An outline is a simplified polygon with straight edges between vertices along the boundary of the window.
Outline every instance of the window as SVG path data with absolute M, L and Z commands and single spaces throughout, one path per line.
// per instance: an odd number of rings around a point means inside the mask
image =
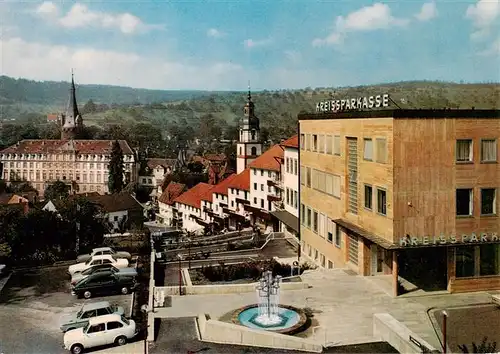
M 456 189 L 456 216 L 471 216 L 473 211 L 473 193 L 472 189 Z
M 311 175 L 311 169 L 310 167 L 306 167 L 306 186 L 310 188 L 311 186 L 311 181 L 312 183 L 311 178 L 312 180 Z
M 257 190 L 257 183 L 254 183 L 254 190 Z
M 325 267 L 325 258 L 323 254 L 320 254 L 320 259 L 321 267 L 325 268 L 323 267 Z
M 496 202 L 496 190 L 492 188 L 487 188 L 489 189 L 481 189 L 481 215 L 492 215 L 496 214 L 496 210 L 495 206 Z
M 251 150 L 251 154 L 252 156 L 256 156 L 257 154 L 257 149 L 256 147 L 252 147 Z
M 370 209 L 371 211 L 372 207 L 372 186 L 368 185 L 365 185 L 364 188 L 364 204 L 365 208 Z
M 317 249 L 314 249 L 314 260 L 318 260 L 319 253 Z
M 105 308 L 101 308 L 97 310 L 97 316 L 107 315 L 108 314 L 112 313 L 112 311 L 111 313 L 107 307 Z
M 377 189 L 377 210 L 379 214 L 386 215 L 386 203 L 387 205 L 386 196 L 386 191 L 381 189 Z
M 387 143 L 385 138 L 377 138 L 376 141 L 376 162 L 381 163 L 386 163 L 387 161 Z
M 456 248 L 456 277 L 471 277 L 475 275 L 475 247 L 471 246 L 462 246 Z
M 340 228 L 336 223 L 335 226 L 335 244 L 339 249 L 341 246 L 341 233 Z
M 318 140 L 318 144 L 319 144 L 318 148 L 318 152 L 320 153 L 324 153 L 325 151 L 325 136 L 323 135 L 319 135 Z
M 259 185 L 261 186 L 261 191 L 264 191 L 264 184 Z
M 314 210 L 313 213 L 313 220 L 312 224 L 313 226 L 313 230 L 316 234 L 318 231 L 318 212 Z
M 497 160 L 497 141 L 494 139 L 484 139 L 482 140 L 481 141 L 481 162 L 496 162 Z
M 333 243 L 333 233 L 330 231 L 328 231 L 328 241 L 331 243 Z
M 258 198 L 254 197 L 254 204 L 257 204 L 257 199 Z
M 303 185 L 305 185 L 306 179 L 306 167 L 302 166 L 301 166 L 300 170 L 300 174 L 299 179 L 300 177 L 300 183 Z
M 318 235 L 322 237 L 323 238 L 325 238 L 327 225 L 326 222 L 327 219 L 325 215 L 321 213 L 319 213 L 318 220 Z
M 371 161 L 373 160 L 373 142 L 371 138 L 365 138 L 364 141 L 364 160 Z
M 298 160 L 296 159 L 294 159 L 294 175 L 298 175 Z
M 472 140 L 468 139 L 462 139 L 456 141 L 456 161 L 459 162 L 471 162 L 473 159 L 473 153 Z
M 287 157 L 285 161 L 286 171 L 288 173 L 290 173 L 290 158 Z
M 296 191 L 292 192 L 294 193 L 294 208 L 297 208 L 298 206 L 298 192 Z
M 261 199 L 261 208 L 264 208 L 264 199 Z
M 101 332 L 105 331 L 105 324 L 103 323 L 99 324 L 97 324 L 89 327 L 87 333 L 94 333 Z
M 311 136 L 310 134 L 306 134 L 306 151 L 311 151 Z
M 316 152 L 317 150 L 318 152 L 318 136 L 315 134 L 313 134 L 312 137 L 312 151 Z
M 308 206 L 307 208 L 306 217 L 306 225 L 309 229 L 311 226 L 311 218 L 312 220 L 311 214 L 311 210 Z
M 254 175 L 257 175 L 257 170 L 255 169 L 253 169 Z
M 328 261 L 328 269 L 333 269 L 334 267 L 333 262 L 329 260 Z
M 303 150 L 304 150 L 305 142 L 305 136 L 304 134 L 300 134 L 300 149 Z
M 272 178 L 272 172 L 270 171 L 268 171 L 268 178 Z
M 290 197 L 289 199 L 290 190 L 287 186 L 286 188 L 286 204 L 289 205 L 290 205 Z
M 326 139 L 326 143 L 325 152 L 326 154 L 330 154 L 330 156 L 333 152 L 333 137 L 331 135 L 327 135 L 325 141 Z
M 334 145 L 333 143 L 334 149 L 334 154 L 336 155 L 340 155 L 340 150 L 341 152 L 340 145 L 340 136 L 336 135 L 335 137 L 334 135 Z
M 341 184 L 340 176 L 333 175 L 333 196 L 337 198 L 340 198 L 341 196 L 341 189 L 340 182 Z
M 261 177 L 262 176 L 264 176 L 264 170 L 260 170 Z
M 480 276 L 496 275 L 500 275 L 500 245 L 496 244 L 491 244 L 487 245 L 481 245 L 479 250 L 480 254 Z
M 300 217 L 301 221 L 302 224 L 305 225 L 305 205 L 301 203 Z
M 120 328 L 124 327 L 123 326 L 123 324 L 117 321 L 115 321 L 107 323 L 107 328 L 108 330 L 112 330 Z
M 318 182 L 319 176 L 322 172 L 318 171 L 319 170 L 312 169 L 312 188 L 318 190 L 319 188 Z

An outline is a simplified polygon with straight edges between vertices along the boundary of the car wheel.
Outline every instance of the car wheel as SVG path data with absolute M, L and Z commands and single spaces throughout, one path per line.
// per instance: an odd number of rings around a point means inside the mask
M 125 336 L 121 336 L 115 339 L 115 343 L 120 346 L 125 345 L 127 342 L 127 338 Z
M 123 287 L 121 290 L 121 293 L 124 295 L 128 294 L 129 290 L 127 287 Z
M 74 344 L 71 348 L 71 353 L 74 354 L 81 354 L 83 351 L 83 346 L 80 344 Z
M 87 299 L 91 298 L 92 295 L 90 291 L 85 291 L 84 294 L 84 298 Z

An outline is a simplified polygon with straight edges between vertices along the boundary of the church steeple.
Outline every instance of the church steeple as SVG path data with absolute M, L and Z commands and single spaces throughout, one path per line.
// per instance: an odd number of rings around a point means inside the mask
M 61 139 L 65 140 L 70 139 L 74 139 L 78 138 L 82 128 L 83 128 L 83 121 L 82 117 L 79 112 L 76 97 L 76 86 L 75 88 L 73 69 L 71 75 L 72 75 L 70 89 L 70 93 L 67 108 L 65 114 L 61 115 L 61 119 L 62 129 Z
M 248 89 L 247 101 L 244 107 L 244 116 L 240 119 L 239 130 L 239 141 L 237 145 L 237 173 L 242 172 L 247 166 L 247 165 L 262 153 L 262 145 L 260 139 L 260 122 L 255 113 L 255 106 L 252 100 L 250 85 L 249 82 Z

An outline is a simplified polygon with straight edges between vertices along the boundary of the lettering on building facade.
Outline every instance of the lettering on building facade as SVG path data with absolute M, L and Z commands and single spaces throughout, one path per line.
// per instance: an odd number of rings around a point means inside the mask
M 384 107 L 389 107 L 390 101 L 389 94 L 384 94 L 380 95 L 370 96 L 364 97 L 352 98 L 336 100 L 329 100 L 316 103 L 316 112 L 338 112 L 347 110 L 364 109 L 370 109 Z
M 500 240 L 498 235 L 496 232 L 492 233 L 479 233 L 463 234 L 459 236 L 452 235 L 448 236 L 442 234 L 439 236 L 432 236 L 414 237 L 408 236 L 400 238 L 399 243 L 400 247 L 413 246 L 430 246 L 434 245 L 457 244 L 474 244 L 492 242 L 499 242 Z

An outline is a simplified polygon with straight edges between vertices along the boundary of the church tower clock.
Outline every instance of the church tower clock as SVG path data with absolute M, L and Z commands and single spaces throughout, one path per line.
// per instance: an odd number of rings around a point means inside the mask
M 262 154 L 262 144 L 260 138 L 260 124 L 259 120 L 255 115 L 255 106 L 252 100 L 251 93 L 249 88 L 247 99 L 244 109 L 244 115 L 240 121 L 239 126 L 239 140 L 237 146 L 237 173 L 241 173 L 252 161 Z

